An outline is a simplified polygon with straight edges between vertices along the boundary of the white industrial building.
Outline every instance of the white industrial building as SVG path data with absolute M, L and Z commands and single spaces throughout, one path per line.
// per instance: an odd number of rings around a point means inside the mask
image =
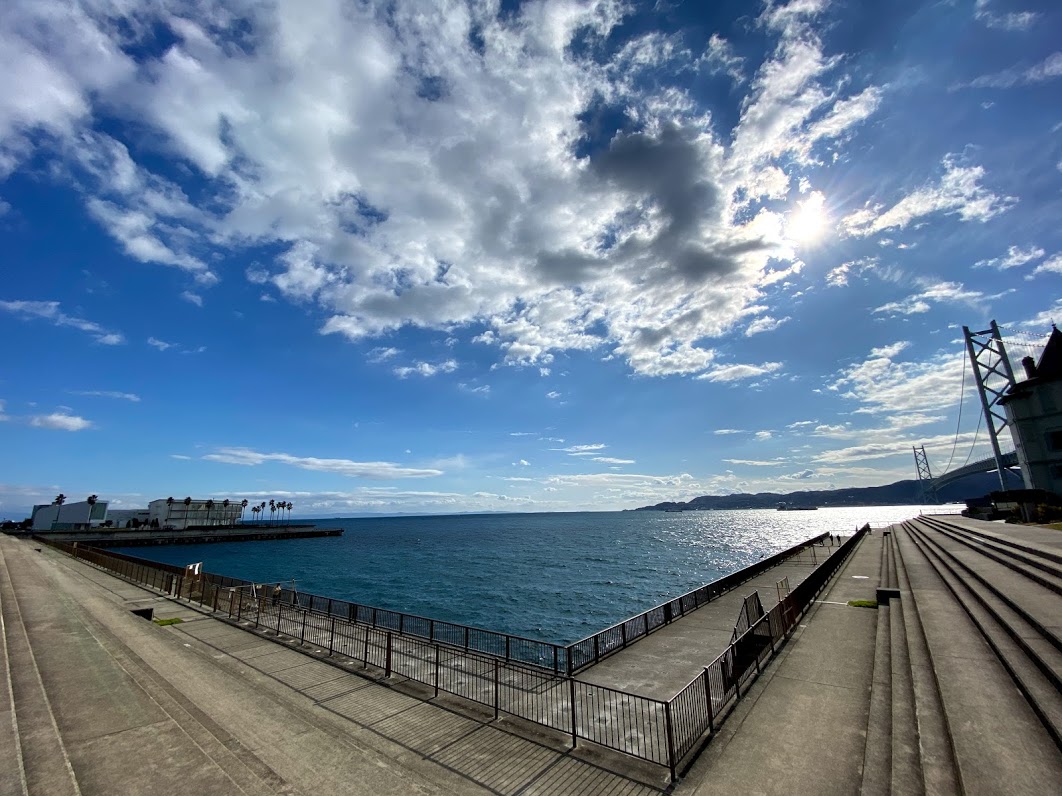
M 147 508 L 119 509 L 108 512 L 108 501 L 97 500 L 91 504 L 87 501 L 58 504 L 54 503 L 33 506 L 32 529 L 36 531 L 63 531 L 96 529 L 102 527 L 125 528 L 131 525 L 174 530 L 196 527 L 222 527 L 234 525 L 240 520 L 246 501 L 229 499 L 171 498 L 152 500 Z
M 212 527 L 234 525 L 240 518 L 245 502 L 240 500 L 224 499 L 220 500 L 184 498 L 177 499 L 171 498 L 152 500 L 148 505 L 149 523 L 153 528 L 157 519 L 158 527 L 165 529 L 182 529 L 201 526 Z
M 32 511 L 32 530 L 85 530 L 103 525 L 107 518 L 108 502 L 99 500 L 93 502 L 85 501 L 57 504 L 56 503 L 35 505 Z

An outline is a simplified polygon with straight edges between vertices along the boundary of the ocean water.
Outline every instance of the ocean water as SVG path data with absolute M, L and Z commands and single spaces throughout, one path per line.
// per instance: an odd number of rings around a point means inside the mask
M 295 581 L 297 590 L 562 644 L 570 643 L 804 540 L 827 531 L 849 534 L 866 522 L 876 527 L 926 513 L 957 510 L 950 507 L 890 506 L 787 512 L 760 510 L 682 512 L 600 512 L 313 520 L 321 527 L 341 527 L 342 537 L 120 549 L 126 553 L 180 566 L 202 560 L 206 571 L 260 582 Z

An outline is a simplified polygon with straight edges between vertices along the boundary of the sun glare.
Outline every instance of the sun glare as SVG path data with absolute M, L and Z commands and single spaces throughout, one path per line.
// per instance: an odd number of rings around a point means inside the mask
M 799 243 L 813 243 L 820 239 L 828 228 L 828 214 L 825 207 L 825 197 L 820 191 L 813 191 L 788 215 L 786 222 L 786 235 L 791 241 Z

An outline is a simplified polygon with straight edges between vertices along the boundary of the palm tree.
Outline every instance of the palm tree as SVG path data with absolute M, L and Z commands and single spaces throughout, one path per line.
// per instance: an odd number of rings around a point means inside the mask
M 259 511 L 259 507 L 256 505 L 251 508 L 252 517 L 255 525 L 257 522 L 257 515 Z
M 95 494 L 91 494 L 86 500 L 87 504 L 89 505 L 88 520 L 87 524 L 89 529 L 91 528 L 92 514 L 94 507 L 98 501 L 98 496 Z
M 210 516 L 212 509 L 214 506 L 214 502 L 212 499 L 208 499 L 205 504 L 206 512 L 206 520 L 205 524 L 210 526 Z
M 272 523 L 274 515 L 276 508 L 276 504 L 274 500 L 270 498 L 269 502 L 270 516 L 270 522 Z
M 53 504 L 57 506 L 57 510 L 55 519 L 52 524 L 52 529 L 54 530 L 59 521 L 61 513 L 61 508 L 67 499 L 64 493 L 60 493 L 54 498 Z
M 240 521 L 242 525 L 243 513 L 244 509 L 246 509 L 248 505 L 248 500 L 244 498 L 241 502 Z
M 230 505 L 230 500 L 227 498 L 222 501 L 222 505 L 224 509 L 224 515 L 227 520 L 228 517 L 228 509 Z M 229 519 L 229 525 L 231 526 L 232 522 Z
M 188 516 L 190 509 L 190 505 L 192 501 L 191 496 L 187 496 L 183 501 L 185 506 L 184 527 L 186 530 L 188 527 Z
M 288 501 L 286 505 L 286 507 L 288 511 L 288 524 L 290 524 L 290 516 L 291 510 L 293 506 L 292 502 Z

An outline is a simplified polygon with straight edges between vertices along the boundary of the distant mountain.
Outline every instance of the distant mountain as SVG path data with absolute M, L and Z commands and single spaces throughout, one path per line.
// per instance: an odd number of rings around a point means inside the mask
M 918 481 L 914 479 L 900 481 L 884 486 L 815 491 L 800 491 L 788 493 L 749 493 L 720 496 L 701 496 L 686 502 L 666 502 L 634 509 L 640 511 L 736 509 L 775 508 L 780 501 L 796 506 L 835 507 L 840 506 L 906 505 L 919 503 L 921 499 Z M 972 475 L 939 490 L 939 495 L 943 502 L 961 502 L 969 498 L 982 496 L 1000 488 L 997 473 L 991 472 Z

